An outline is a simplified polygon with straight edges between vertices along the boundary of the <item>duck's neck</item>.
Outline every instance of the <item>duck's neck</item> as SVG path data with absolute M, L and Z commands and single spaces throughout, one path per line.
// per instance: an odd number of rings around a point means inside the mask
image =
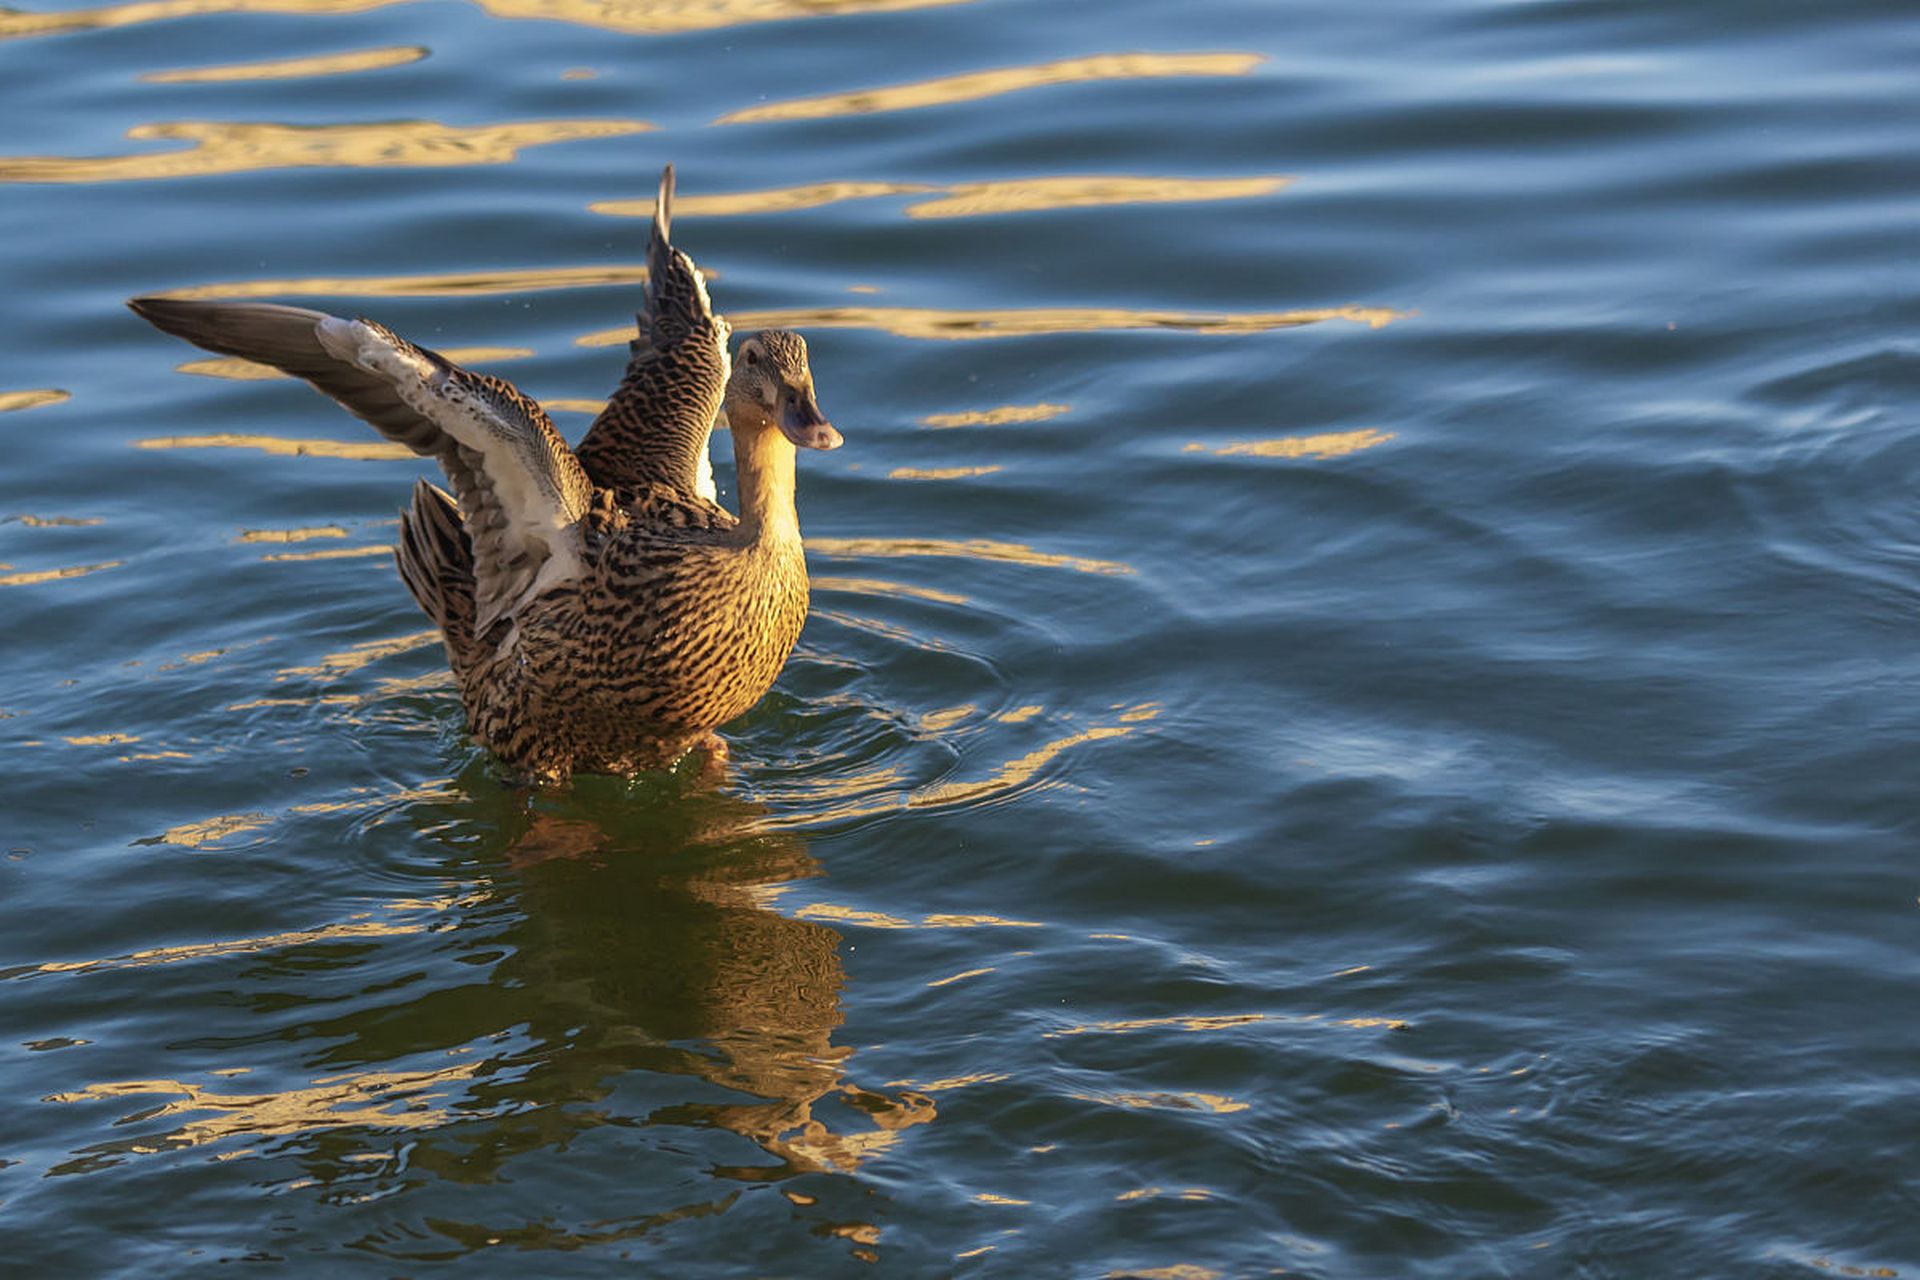
M 795 469 L 795 448 L 778 429 L 769 427 L 756 430 L 735 428 L 733 434 L 742 531 L 757 543 L 799 541 L 799 533 L 794 503 Z

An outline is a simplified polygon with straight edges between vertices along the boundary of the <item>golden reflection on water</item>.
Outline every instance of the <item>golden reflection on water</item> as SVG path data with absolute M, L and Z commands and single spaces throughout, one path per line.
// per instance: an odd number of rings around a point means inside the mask
M 151 83 L 212 83 L 320 77 L 388 68 L 423 60 L 429 52 L 424 46 L 393 46 L 342 53 L 152 72 L 141 75 L 141 81 Z
M 366 546 L 318 549 L 309 551 L 270 553 L 262 555 L 261 560 L 269 562 L 311 561 L 361 558 L 391 554 L 393 547 L 388 544 Z
M 243 530 L 240 536 L 241 542 L 256 543 L 295 543 L 315 539 L 326 539 L 345 538 L 348 532 L 340 526 L 328 525 L 278 530 L 263 529 L 257 530 Z
M 628 34 L 667 34 L 845 13 L 888 12 L 947 6 L 968 0 L 474 0 L 484 11 L 497 18 L 555 20 Z
M 457 795 L 449 780 L 440 780 L 417 787 L 389 791 L 368 787 L 354 787 L 352 798 L 304 803 L 289 807 L 285 813 L 297 815 L 356 813 L 391 805 L 403 805 L 415 802 L 444 800 Z
M 804 809 L 827 805 L 840 806 L 883 790 L 896 789 L 907 785 L 907 779 L 897 765 L 886 765 L 862 771 L 823 772 L 815 776 L 795 779 L 788 784 L 788 791 Z M 775 909 L 785 886 L 772 886 L 758 891 L 757 904 L 766 909 Z M 763 817 L 761 821 L 776 828 L 779 824 L 777 820 Z
M 1116 723 L 1096 725 L 1061 736 L 998 766 L 984 778 L 970 781 L 939 781 L 908 789 L 898 787 L 891 776 L 879 780 L 886 790 L 864 781 L 839 787 L 815 787 L 802 796 L 789 814 L 763 821 L 769 829 L 836 822 L 917 809 L 1005 800 L 1034 784 L 1055 760 L 1076 746 L 1129 736 L 1158 714 L 1157 706 L 1145 704 L 1123 711 Z M 904 919 L 873 912 L 818 904 L 801 909 L 800 915 L 820 914 L 877 928 L 973 927 L 986 924 L 1038 927 L 1038 922 L 1004 920 L 990 916 L 930 916 L 917 925 Z M 1016 713 L 1006 718 L 1016 722 L 1030 717 Z M 973 708 L 957 708 L 962 717 Z
M 289 375 L 274 367 L 235 357 L 218 357 L 190 361 L 176 366 L 176 371 L 193 375 L 241 381 L 266 381 L 288 379 Z
M 1199 1092 L 1156 1092 L 1152 1093 L 1074 1093 L 1069 1096 L 1085 1101 L 1131 1109 L 1176 1110 L 1203 1110 L 1218 1114 L 1230 1114 L 1247 1110 L 1250 1104 L 1235 1100 L 1225 1095 Z
M 1379 446 L 1394 439 L 1396 435 L 1371 429 L 1280 438 L 1215 446 L 1193 443 L 1184 446 L 1183 452 L 1206 452 L 1219 456 L 1251 456 L 1281 458 L 1314 458 L 1325 459 L 1343 456 Z
M 307 677 L 324 683 L 335 680 L 390 657 L 430 646 L 441 641 L 438 629 L 410 633 L 401 636 L 359 643 L 341 651 L 325 654 L 314 664 L 283 668 L 275 673 L 275 680 L 280 681 L 295 677 Z
M 260 811 L 216 816 L 212 818 L 178 825 L 165 831 L 155 838 L 154 843 L 197 849 L 209 849 L 229 837 L 269 826 L 274 820 L 273 815 Z
M 274 367 L 235 357 L 216 357 L 185 362 L 175 367 L 176 371 L 193 375 L 243 381 L 293 380 L 291 376 Z M 535 354 L 530 348 L 476 346 L 445 349 L 439 353 L 457 364 L 469 365 L 529 357 Z
M 677 195 L 673 198 L 675 216 L 721 217 L 799 211 L 847 200 L 929 192 L 939 189 L 925 184 L 864 181 L 836 181 L 773 189 L 711 195 Z M 651 218 L 656 204 L 652 198 L 593 202 L 588 207 L 591 212 L 612 216 Z
M 1085 1023 L 1045 1033 L 1045 1039 L 1095 1033 L 1121 1034 L 1144 1030 L 1214 1031 L 1242 1025 L 1272 1021 L 1295 1023 L 1321 1023 L 1358 1029 L 1381 1028 L 1402 1031 L 1412 1025 L 1404 1019 L 1374 1017 L 1326 1018 L 1319 1014 L 1301 1015 L 1253 1014 L 1174 1016 Z
M 840 181 L 715 195 L 676 197 L 676 214 L 709 217 L 774 214 L 809 209 L 843 201 L 909 195 L 930 197 L 906 205 L 908 217 L 926 219 L 970 217 L 1102 206 L 1211 201 L 1252 198 L 1284 190 L 1294 179 L 1283 176 L 1201 179 L 1146 175 L 1060 175 L 940 186 L 916 182 Z M 589 211 L 612 216 L 651 218 L 655 206 L 652 198 L 592 202 Z M 872 286 L 852 286 L 852 292 L 877 293 Z
M 960 652 L 948 643 L 907 626 L 894 624 L 880 619 L 833 610 L 815 608 L 812 617 L 854 630 L 861 631 L 897 647 L 952 654 Z
M 71 398 L 70 393 L 64 390 L 49 388 L 10 392 L 0 392 L 0 413 L 23 410 L 65 402 Z
M 1147 1186 L 1118 1194 L 1115 1199 L 1121 1202 L 1125 1202 L 1171 1195 L 1183 1200 L 1205 1200 L 1213 1198 L 1214 1193 L 1206 1188 L 1187 1188 L 1171 1193 L 1159 1186 Z
M 474 0 L 485 11 L 496 18 L 556 20 L 623 33 L 662 34 L 852 12 L 886 12 L 959 4 L 967 0 Z M 393 5 L 401 0 L 136 0 L 130 3 L 44 14 L 0 10 L 0 40 L 77 30 L 110 28 L 205 14 L 253 13 L 270 14 L 351 14 Z
M 1195 1031 L 1208 1031 L 1266 1021 L 1269 1015 L 1255 1013 L 1236 1015 L 1179 1016 L 1101 1022 L 1079 1025 L 1047 1033 L 1048 1037 L 1079 1035 L 1095 1032 L 1118 1033 L 1152 1029 L 1175 1029 Z
M 924 916 L 917 922 L 893 915 L 826 903 L 810 903 L 793 912 L 796 919 L 826 919 L 878 929 L 964 929 L 990 927 L 1021 928 L 1044 928 L 1043 922 L 1002 918 L 995 915 L 939 913 Z
M 905 212 L 912 218 L 957 218 L 1099 206 L 1208 201 L 1251 198 L 1278 192 L 1293 180 L 1280 176 L 1248 178 L 1195 179 L 1130 176 L 1069 176 L 961 184 L 950 187 L 941 198 L 910 204 Z
M 918 1082 L 911 1080 L 898 1080 L 889 1082 L 887 1087 L 910 1088 L 923 1093 L 936 1093 L 981 1084 L 1002 1082 L 1012 1078 L 1011 1074 L 1006 1072 L 980 1072 L 956 1077 L 951 1077 L 925 1082 Z
M 1823 1255 L 1805 1255 L 1789 1254 L 1787 1255 L 1812 1267 L 1850 1277 L 1871 1277 L 1880 1280 L 1896 1280 L 1902 1273 L 1893 1266 L 1839 1263 Z M 1532 1247 L 1545 1248 L 1544 1243 Z
M 996 971 L 995 966 L 987 966 L 963 971 L 939 979 L 928 981 L 925 985 L 929 988 L 938 988 L 954 984 L 974 977 L 983 976 Z
M 235 649 L 250 648 L 272 640 L 271 635 L 208 650 L 189 653 L 169 662 L 160 664 L 155 670 L 162 671 L 171 671 L 202 664 L 223 656 Z
M 305 1133 L 351 1125 L 410 1130 L 437 1128 L 453 1119 L 447 1108 L 424 1105 L 444 1095 L 434 1088 L 473 1079 L 486 1063 L 476 1060 L 427 1071 L 367 1071 L 314 1079 L 307 1088 L 260 1094 L 222 1094 L 189 1082 L 168 1079 L 107 1082 L 48 1096 L 46 1101 L 60 1103 L 161 1094 L 179 1094 L 179 1100 L 156 1107 L 144 1107 L 125 1119 L 144 1121 L 191 1112 L 213 1113 L 163 1133 L 120 1139 L 86 1148 L 85 1155 L 148 1154 L 212 1143 L 235 1137 L 255 1139 Z M 77 1161 L 50 1172 L 77 1171 L 91 1162 Z
M 141 845 L 171 845 L 204 851 L 215 849 L 223 841 L 233 836 L 268 827 L 279 819 L 275 814 L 255 811 L 221 815 L 172 827 L 158 835 L 137 841 Z M 412 788 L 385 790 L 374 788 L 354 788 L 349 799 L 313 802 L 290 806 L 279 816 L 361 812 L 381 807 L 444 799 L 453 794 L 448 780 L 442 779 Z
M 379 679 L 373 690 L 357 694 L 337 693 L 323 693 L 303 696 L 263 697 L 231 704 L 225 708 L 229 713 L 274 707 L 300 707 L 323 706 L 340 708 L 363 707 L 399 697 L 452 688 L 453 680 L 450 672 L 440 669 L 412 677 L 388 677 Z M 344 716 L 346 724 L 360 724 L 365 722 L 356 716 Z
M 1043 768 L 1068 749 L 1085 743 L 1127 736 L 1135 730 L 1132 725 L 1108 725 L 1092 727 L 1060 738 L 1003 765 L 987 778 L 972 782 L 932 784 L 917 791 L 908 800 L 908 808 L 967 803 L 990 798 L 1002 798 L 1038 775 Z
M 810 586 L 814 592 L 835 591 L 855 594 L 919 600 L 935 603 L 964 606 L 970 602 L 967 596 L 934 588 L 893 582 L 879 579 L 826 576 L 811 576 Z
M 905 557 L 922 556 L 962 558 L 1023 564 L 1032 566 L 1066 568 L 1086 573 L 1105 575 L 1123 575 L 1133 573 L 1131 567 L 1119 562 L 1042 552 L 1021 544 L 982 539 L 965 540 L 889 538 L 843 538 L 817 537 L 806 539 L 807 550 L 828 557 Z
M 1224 334 L 1248 334 L 1339 320 L 1380 328 L 1410 313 L 1379 307 L 1345 306 L 1260 313 L 1219 313 L 1090 308 L 971 309 L 894 308 L 849 306 L 734 312 L 729 317 L 737 330 L 844 328 L 879 330 L 903 337 L 931 340 L 957 340 L 1151 329 Z M 575 340 L 579 345 L 592 347 L 622 345 L 636 337 L 631 327 L 595 331 Z
M 920 717 L 920 728 L 931 733 L 938 733 L 963 721 L 978 709 L 974 704 L 969 703 L 927 712 Z
M 49 156 L 0 157 L 0 182 L 77 183 L 161 179 L 304 167 L 440 167 L 512 163 L 522 148 L 574 140 L 620 136 L 652 129 L 646 122 L 613 120 L 540 121 L 463 127 L 422 120 L 357 124 L 297 126 L 268 123 L 190 121 L 137 125 L 126 133 L 133 140 L 185 141 L 190 147 L 165 152 L 93 157 Z
M 888 472 L 888 479 L 934 480 L 946 480 L 971 478 L 995 473 L 1004 469 L 1000 464 L 946 468 L 929 468 L 897 467 Z
M 715 123 L 731 124 L 827 118 L 928 107 L 978 100 L 1031 88 L 1089 81 L 1174 77 L 1243 76 L 1264 61 L 1263 55 L 1248 53 L 1210 53 L 1162 54 L 1141 52 L 1098 55 L 1033 65 L 1003 68 L 857 92 L 826 95 L 747 108 L 721 116 Z
M 100 523 L 99 516 L 46 516 L 24 515 L 13 517 L 13 523 L 31 529 L 84 529 Z
M 0 11 L 0 40 L 79 30 L 111 28 L 155 21 L 210 14 L 249 13 L 295 14 L 349 14 L 382 7 L 397 0 L 136 0 L 132 3 L 47 12 Z
M 1071 405 L 1041 402 L 1033 405 L 1007 405 L 990 409 L 927 415 L 921 419 L 922 424 L 934 428 L 952 428 L 981 425 L 997 425 L 1043 421 L 1069 412 Z
M 0 586 L 24 586 L 77 577 L 122 566 L 124 562 L 118 560 L 85 565 L 68 566 L 49 570 L 14 572 L 0 575 Z
M 232 433 L 148 438 L 135 441 L 134 447 L 145 449 L 252 448 L 276 456 L 298 456 L 361 460 L 392 460 L 414 458 L 413 452 L 404 445 L 383 441 L 353 442 L 318 439 L 291 439 L 271 436 Z
M 579 413 L 596 416 L 605 409 L 607 402 L 602 400 L 564 398 L 541 400 L 541 406 L 550 413 L 561 412 Z
M 226 282 L 157 291 L 153 296 L 186 300 L 288 297 L 460 297 L 616 285 L 637 286 L 648 278 L 645 266 L 598 265 L 578 267 L 557 267 L 432 274 L 355 277 L 316 277 Z M 441 352 L 454 360 L 498 359 L 533 354 L 522 348 L 474 348 L 450 348 Z
M 218 956 L 259 953 L 318 943 L 398 936 L 423 932 L 427 925 L 361 919 L 304 930 L 297 930 L 255 937 L 147 949 L 119 956 L 85 961 L 48 962 L 0 971 L 0 976 L 8 979 L 36 974 L 82 974 L 96 971 L 152 967 Z

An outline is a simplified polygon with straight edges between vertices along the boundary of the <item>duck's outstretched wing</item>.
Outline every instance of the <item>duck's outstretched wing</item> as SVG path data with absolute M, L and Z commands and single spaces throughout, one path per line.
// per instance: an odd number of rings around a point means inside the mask
M 713 312 L 705 286 L 691 259 L 669 242 L 674 172 L 670 165 L 663 172 L 652 224 L 645 297 L 626 375 L 578 447 L 578 457 L 594 484 L 631 491 L 658 482 L 676 491 L 712 499 L 714 492 L 707 445 L 731 370 L 726 346 L 731 327 Z
M 592 488 L 582 468 L 540 407 L 505 381 L 465 370 L 369 320 L 348 320 L 288 306 L 141 298 L 128 305 L 155 326 L 210 350 L 270 365 L 304 379 L 392 439 L 441 462 L 454 489 L 472 546 L 475 634 L 480 636 L 526 599 L 583 572 L 582 519 L 591 504 Z

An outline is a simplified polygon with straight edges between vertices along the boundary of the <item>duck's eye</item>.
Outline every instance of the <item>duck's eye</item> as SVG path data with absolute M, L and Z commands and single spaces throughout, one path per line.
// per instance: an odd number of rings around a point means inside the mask
M 750 365 L 758 363 L 758 349 L 750 348 L 743 353 L 745 362 Z

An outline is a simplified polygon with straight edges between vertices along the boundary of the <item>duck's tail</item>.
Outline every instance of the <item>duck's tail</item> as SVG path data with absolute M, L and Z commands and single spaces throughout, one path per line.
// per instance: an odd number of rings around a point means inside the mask
M 410 507 L 402 513 L 395 554 L 399 575 L 420 607 L 443 632 L 454 671 L 459 675 L 472 648 L 475 610 L 475 585 L 472 550 L 457 503 L 448 493 L 425 480 L 416 481 Z

